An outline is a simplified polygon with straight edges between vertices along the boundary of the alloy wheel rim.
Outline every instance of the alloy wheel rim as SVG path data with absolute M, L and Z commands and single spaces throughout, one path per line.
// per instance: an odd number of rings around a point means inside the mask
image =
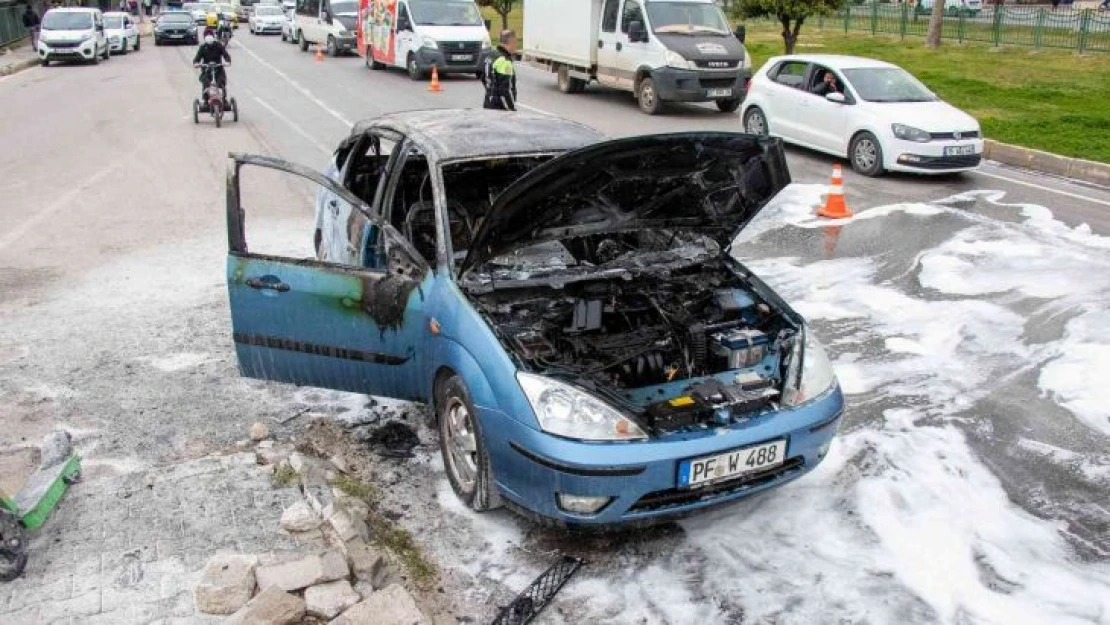
M 643 86 L 642 89 L 644 103 L 646 108 L 650 108 L 654 105 L 655 101 L 655 96 L 653 87 L 650 83 Z
M 476 435 L 474 431 L 472 417 L 465 404 L 459 398 L 450 398 L 445 411 L 448 459 L 452 473 L 463 490 L 468 492 L 474 489 L 478 470 L 477 445 Z
M 765 128 L 762 116 L 758 113 L 749 114 L 748 125 L 748 132 L 751 134 L 763 135 Z
M 858 142 L 855 152 L 856 163 L 863 169 L 868 170 L 874 166 L 877 158 L 877 152 L 875 144 L 868 139 L 864 139 Z

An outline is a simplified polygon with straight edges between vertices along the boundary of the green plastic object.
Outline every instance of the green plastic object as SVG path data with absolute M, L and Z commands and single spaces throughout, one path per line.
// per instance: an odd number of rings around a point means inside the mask
M 80 458 L 76 455 L 71 455 L 62 463 L 36 471 L 28 480 L 23 489 L 14 498 L 0 497 L 0 506 L 14 513 L 27 529 L 36 529 L 42 526 L 67 489 L 69 484 L 75 481 L 80 471 Z

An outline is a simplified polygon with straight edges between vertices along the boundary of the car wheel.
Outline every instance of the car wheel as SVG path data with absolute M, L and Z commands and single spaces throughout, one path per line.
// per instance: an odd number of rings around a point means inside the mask
M 137 53 L 140 49 L 141 41 L 140 37 L 136 37 L 135 42 L 134 49 Z
M 298 39 L 300 50 L 304 52 L 308 51 L 309 43 L 307 39 L 303 35 L 303 33 L 298 33 Z
M 734 98 L 730 99 L 716 100 L 716 105 L 719 110 L 724 113 L 733 113 L 738 110 L 742 102 L 741 98 Z
M 652 78 L 643 78 L 636 93 L 640 110 L 649 115 L 656 115 L 662 110 L 663 106 L 660 100 Z
M 292 30 L 291 33 L 291 42 L 295 44 L 298 44 L 300 40 L 300 34 L 297 30 Z
M 435 406 L 443 461 L 449 481 L 456 494 L 467 506 L 476 511 L 489 510 L 501 506 L 499 494 L 494 484 L 490 461 L 484 442 L 477 414 L 466 387 L 457 375 L 452 375 L 437 384 L 435 395 Z
M 125 56 L 128 52 L 128 43 L 126 39 L 124 39 L 123 44 L 122 42 L 120 54 Z
M 326 45 L 328 57 L 329 56 L 333 58 L 339 56 L 339 51 L 337 47 L 333 36 L 329 36 Z
M 192 108 L 193 110 L 193 118 L 195 124 L 199 124 L 200 101 L 194 99 Z
M 744 130 L 749 134 L 761 136 L 765 136 L 769 134 L 769 130 L 766 118 L 761 109 L 753 106 L 746 111 L 744 115 L 743 124 Z
M 94 54 L 92 58 L 89 62 L 94 65 L 98 65 L 100 63 L 101 59 L 100 55 L 94 50 Z
M 50 60 L 46 59 L 42 59 L 41 61 L 41 65 L 44 67 L 49 67 L 50 64 Z
M 852 167 L 858 173 L 871 177 L 877 176 L 883 173 L 883 157 L 881 145 L 876 137 L 869 132 L 861 132 L 854 137 L 849 148 L 849 155 Z
M 581 93 L 585 88 L 586 84 L 584 80 L 570 76 L 569 69 L 565 66 L 560 66 L 557 76 L 559 91 L 565 94 L 570 94 Z
M 237 102 L 234 97 L 229 99 L 230 109 L 232 113 L 232 117 L 233 121 L 238 122 L 239 120 L 239 114 L 237 104 Z
M 424 71 L 420 68 L 418 63 L 414 54 L 410 53 L 408 56 L 406 65 L 409 77 L 415 81 L 421 81 L 424 77 Z
M 288 41 L 287 36 L 284 30 L 282 30 L 281 35 L 281 40 L 282 42 L 286 42 Z

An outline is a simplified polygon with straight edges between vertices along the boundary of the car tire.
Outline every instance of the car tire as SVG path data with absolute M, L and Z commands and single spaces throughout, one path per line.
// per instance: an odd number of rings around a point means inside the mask
M 715 103 L 720 112 L 725 113 L 735 113 L 739 108 L 743 100 L 739 98 L 732 98 L 730 99 L 725 99 L 717 100 Z
M 135 45 L 134 47 L 134 51 L 138 52 L 140 49 L 141 43 L 141 39 L 140 37 L 136 37 Z
M 199 124 L 200 101 L 194 99 L 192 108 L 193 112 L 193 118 L 195 124 Z
M 298 33 L 298 39 L 299 47 L 302 52 L 308 52 L 309 42 L 303 35 L 303 33 Z
M 584 80 L 569 75 L 569 69 L 565 66 L 560 66 L 557 76 L 559 91 L 565 94 L 576 94 L 584 91 L 586 84 Z
M 640 110 L 644 113 L 650 115 L 656 115 L 662 111 L 663 105 L 658 95 L 652 78 L 647 77 L 642 79 L 636 92 L 636 95 Z
M 769 128 L 764 112 L 759 108 L 754 106 L 747 109 L 744 114 L 743 121 L 743 128 L 746 133 L 761 136 L 765 136 L 769 135 Z
M 422 81 L 425 77 L 425 73 L 418 65 L 415 55 L 409 52 L 406 62 L 407 71 L 410 78 L 415 81 Z
M 340 52 L 335 42 L 335 37 L 329 36 L 327 40 L 326 47 L 328 56 L 334 58 L 339 56 Z
M 94 54 L 92 58 L 89 62 L 90 63 L 94 65 L 98 65 L 100 63 L 101 59 L 100 55 L 94 51 Z
M 854 136 L 849 146 L 849 157 L 853 170 L 863 175 L 871 177 L 880 176 L 883 172 L 883 154 L 880 142 L 872 133 L 864 131 Z
M 48 59 L 42 59 L 41 62 L 42 67 L 49 67 L 51 61 Z
M 128 43 L 126 39 L 125 38 L 123 42 L 121 45 L 121 49 L 120 54 L 125 56 L 128 52 Z
M 442 456 L 446 473 L 453 490 L 463 503 L 475 511 L 491 510 L 501 506 L 500 495 L 494 482 L 490 460 L 483 438 L 477 412 L 465 385 L 459 376 L 453 374 L 440 380 L 435 389 L 435 408 Z

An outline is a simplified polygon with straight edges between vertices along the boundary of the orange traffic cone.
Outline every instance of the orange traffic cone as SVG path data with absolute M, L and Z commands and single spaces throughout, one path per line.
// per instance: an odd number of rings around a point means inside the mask
M 433 65 L 432 69 L 431 80 L 428 89 L 430 92 L 437 93 L 442 92 L 443 90 L 440 84 L 437 67 Z
M 317 44 L 315 57 L 316 61 L 321 62 L 324 60 L 324 55 L 321 46 Z
M 818 210 L 818 215 L 832 219 L 850 218 L 852 214 L 846 203 L 843 190 L 841 165 L 835 164 L 833 169 L 829 192 L 824 206 Z

